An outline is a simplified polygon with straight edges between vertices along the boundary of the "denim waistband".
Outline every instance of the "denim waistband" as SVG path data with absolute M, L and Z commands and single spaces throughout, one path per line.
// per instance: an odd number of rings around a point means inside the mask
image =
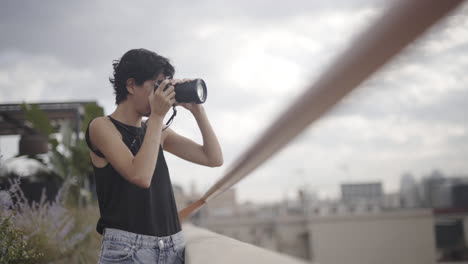
M 174 247 L 177 248 L 181 247 L 185 247 L 185 240 L 184 235 L 182 230 L 177 233 L 172 235 L 159 237 L 157 236 L 144 235 L 131 232 L 123 230 L 111 228 L 104 228 L 103 240 L 107 240 L 122 241 L 129 243 L 136 246 L 157 247 L 161 249 Z

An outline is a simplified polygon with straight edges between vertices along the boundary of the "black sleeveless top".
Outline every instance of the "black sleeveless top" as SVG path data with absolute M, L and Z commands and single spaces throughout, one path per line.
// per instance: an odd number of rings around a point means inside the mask
M 139 234 L 155 236 L 166 236 L 174 234 L 181 230 L 178 214 L 168 169 L 164 156 L 162 147 L 160 144 L 158 158 L 150 186 L 147 190 L 129 182 L 116 171 L 109 162 L 105 167 L 99 168 L 92 164 L 94 170 L 94 174 L 100 214 L 100 218 L 97 224 L 96 231 L 102 235 L 105 227 L 110 228 L 114 228 Z M 124 142 L 134 155 L 136 155 L 142 143 L 146 130 L 146 124 L 142 123 L 142 127 L 138 127 L 127 125 L 114 119 L 110 116 L 107 116 L 113 123 L 121 134 Z M 99 150 L 93 148 L 89 136 L 89 122 L 85 136 L 89 148 L 98 156 L 105 157 Z

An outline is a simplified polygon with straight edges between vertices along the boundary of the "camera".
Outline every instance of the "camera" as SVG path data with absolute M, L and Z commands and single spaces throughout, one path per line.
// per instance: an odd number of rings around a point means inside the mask
M 192 103 L 201 104 L 205 102 L 207 97 L 207 88 L 204 80 L 200 79 L 195 79 L 193 80 L 173 85 L 175 90 L 176 95 L 175 98 L 177 102 L 182 103 Z M 163 80 L 159 80 L 161 81 L 156 82 L 154 89 L 155 91 L 159 86 Z M 168 84 L 164 89 L 164 92 L 168 88 Z

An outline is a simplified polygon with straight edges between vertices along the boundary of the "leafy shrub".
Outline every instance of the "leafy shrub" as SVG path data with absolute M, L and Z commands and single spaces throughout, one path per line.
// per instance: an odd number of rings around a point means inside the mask
M 43 189 L 40 202 L 35 202 L 29 203 L 20 187 L 20 182 L 19 178 L 9 179 L 10 185 L 8 190 L 1 191 L 0 200 L 1 211 L 0 215 L 5 221 L 7 227 L 9 223 L 13 224 L 9 230 L 19 230 L 18 232 L 8 233 L 12 236 L 22 237 L 24 244 L 19 243 L 15 243 L 14 248 L 26 247 L 26 252 L 32 252 L 31 254 L 37 251 L 43 253 L 34 255 L 35 263 L 49 263 L 50 261 L 57 260 L 70 254 L 78 244 L 84 240 L 91 230 L 91 226 L 86 227 L 84 231 L 75 228 L 75 219 L 73 215 L 64 205 L 71 182 L 66 180 L 59 190 L 53 202 L 46 202 L 45 190 Z M 13 257 L 17 256 L 16 251 L 8 250 L 8 246 L 1 244 L 0 252 L 5 252 L 6 257 Z
M 37 248 L 29 243 L 24 239 L 25 235 L 23 231 L 19 230 L 14 227 L 12 219 L 15 214 L 16 213 L 12 213 L 4 216 L 0 216 L 0 263 L 22 263 L 26 264 L 31 263 L 37 263 L 44 255 L 43 253 L 39 252 Z

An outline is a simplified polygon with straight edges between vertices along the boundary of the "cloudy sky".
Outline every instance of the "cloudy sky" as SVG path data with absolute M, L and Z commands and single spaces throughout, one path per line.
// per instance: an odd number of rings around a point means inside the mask
M 173 182 L 188 189 L 193 181 L 199 191 L 206 191 L 284 109 L 342 52 L 359 33 L 375 21 L 385 10 L 388 1 L 377 0 L 321 1 L 305 0 L 274 2 L 264 0 L 254 1 L 140 1 L 130 4 L 126 1 L 31 1 L 3 1 L 0 5 L 0 103 L 73 101 L 94 100 L 104 107 L 106 116 L 115 110 L 113 91 L 107 78 L 112 74 L 111 62 L 131 48 L 147 48 L 169 58 L 176 67 L 176 78 L 203 78 L 208 86 L 208 99 L 204 106 L 223 149 L 225 164 L 219 168 L 208 168 L 187 162 L 165 152 Z M 468 174 L 468 120 L 465 116 L 468 102 L 468 8 L 467 4 L 431 30 L 355 91 L 326 116 L 306 130 L 288 146 L 236 186 L 241 201 L 267 202 L 295 196 L 298 187 L 305 187 L 323 197 L 338 196 L 339 184 L 345 182 L 382 181 L 387 192 L 397 190 L 402 173 L 411 171 L 417 179 L 437 168 L 449 175 Z M 201 143 L 202 139 L 195 120 L 187 110 L 180 108 L 172 128 L 181 134 Z M 7 158 L 16 154 L 18 137 L 0 137 L 1 153 Z

